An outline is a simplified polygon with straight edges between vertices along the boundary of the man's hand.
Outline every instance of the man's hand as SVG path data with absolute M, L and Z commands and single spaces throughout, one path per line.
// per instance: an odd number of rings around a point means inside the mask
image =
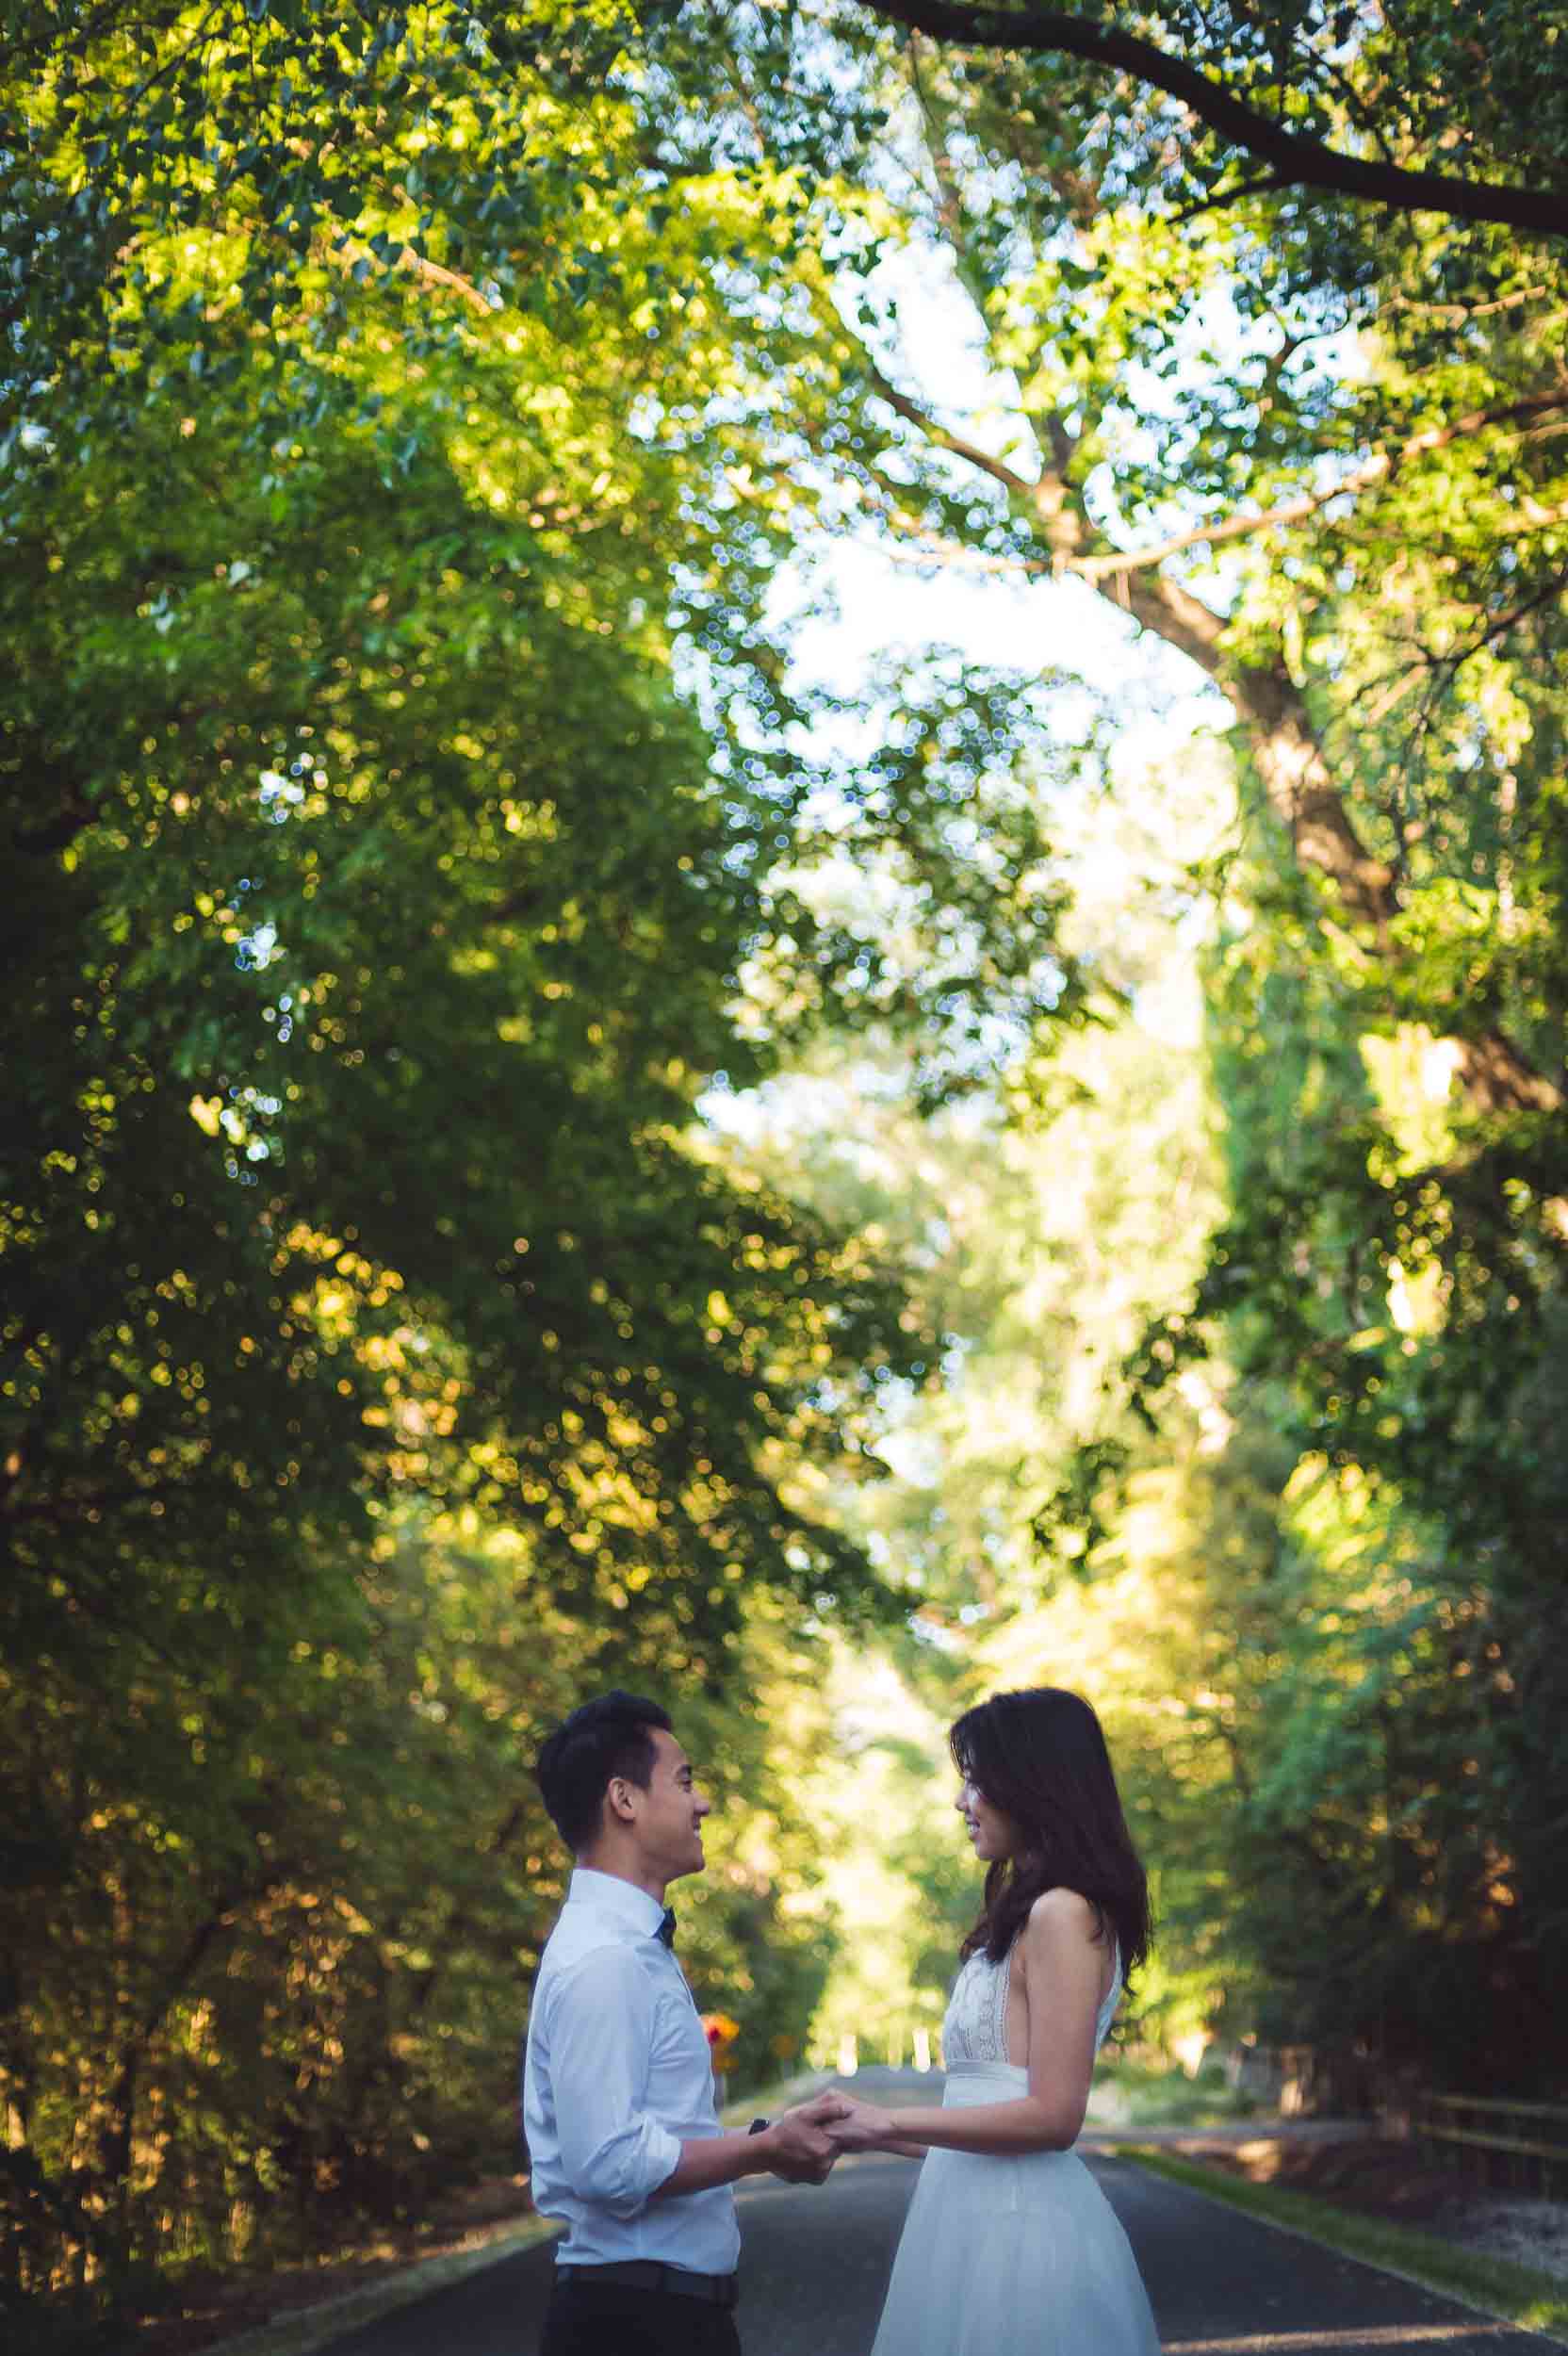
M 840 2151 L 825 2131 L 826 2122 L 839 2117 L 845 2106 L 844 2097 L 826 2092 L 778 2116 L 758 2139 L 766 2149 L 769 2170 L 789 2183 L 825 2183 Z

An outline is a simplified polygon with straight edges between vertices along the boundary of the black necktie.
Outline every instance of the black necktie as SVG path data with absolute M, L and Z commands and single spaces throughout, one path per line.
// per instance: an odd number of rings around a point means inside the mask
M 676 1922 L 676 1916 L 673 1909 L 666 1908 L 662 1916 L 655 1935 L 665 1947 L 673 1950 Z

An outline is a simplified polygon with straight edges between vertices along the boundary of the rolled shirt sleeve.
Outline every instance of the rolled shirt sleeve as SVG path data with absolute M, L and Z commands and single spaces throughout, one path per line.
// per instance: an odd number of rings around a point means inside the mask
M 576 2197 L 601 2204 L 619 2218 L 629 2217 L 641 2210 L 674 2172 L 682 2157 L 681 2140 L 646 2110 L 648 2059 L 655 2025 L 656 1995 L 632 1951 L 625 1945 L 604 1945 L 564 1971 L 549 2007 L 550 2075 L 556 2087 L 572 2091 L 558 2108 L 561 2168 Z

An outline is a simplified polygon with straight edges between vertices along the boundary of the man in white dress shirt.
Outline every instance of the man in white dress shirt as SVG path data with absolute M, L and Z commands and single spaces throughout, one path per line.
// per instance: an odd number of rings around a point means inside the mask
M 581 1707 L 543 1745 L 536 1771 L 547 1808 L 576 1862 L 564 1908 L 545 1948 L 533 1993 L 524 2070 L 523 2118 L 536 2209 L 564 2222 L 540 2356 L 740 2356 L 734 2315 L 740 2239 L 732 2186 L 743 2175 L 770 2171 L 798 2181 L 823 2181 L 836 2153 L 817 2117 L 834 2114 L 831 2096 L 732 2134 L 719 2126 L 708 2039 L 673 1948 L 674 1917 L 664 1906 L 668 1883 L 705 1867 L 701 1824 L 710 1808 L 662 1708 L 617 1690 Z

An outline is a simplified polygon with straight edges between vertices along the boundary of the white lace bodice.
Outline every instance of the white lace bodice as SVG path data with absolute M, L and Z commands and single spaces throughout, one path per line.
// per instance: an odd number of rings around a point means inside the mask
M 942 2029 L 943 2060 L 1007 2064 L 1005 2021 L 1012 1955 L 1011 1949 L 999 1964 L 992 1964 L 982 1952 L 972 1955 L 961 1967 L 951 1994 Z M 1096 2051 L 1103 2043 L 1119 2003 L 1122 1985 L 1119 1955 L 1113 1948 L 1114 1969 L 1110 1986 L 1098 2012 L 1095 2036 Z

